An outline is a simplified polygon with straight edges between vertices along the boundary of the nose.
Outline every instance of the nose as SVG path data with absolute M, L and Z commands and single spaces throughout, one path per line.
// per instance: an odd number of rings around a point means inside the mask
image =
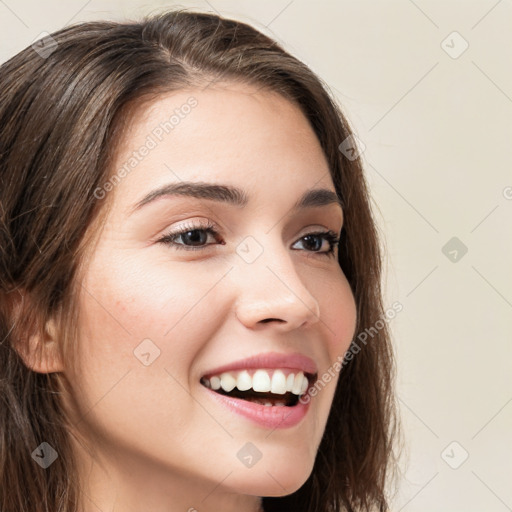
M 236 272 L 232 276 L 237 284 L 238 297 L 235 306 L 236 317 L 248 328 L 255 328 L 262 324 L 273 322 L 278 330 L 285 331 L 307 327 L 319 321 L 320 317 L 320 309 L 318 301 L 307 288 L 303 279 L 297 272 L 294 259 L 301 256 L 294 256 L 291 250 L 283 246 L 282 239 L 273 244 L 269 242 L 265 245 L 263 252 L 255 261 L 249 263 L 240 258 L 236 266 Z

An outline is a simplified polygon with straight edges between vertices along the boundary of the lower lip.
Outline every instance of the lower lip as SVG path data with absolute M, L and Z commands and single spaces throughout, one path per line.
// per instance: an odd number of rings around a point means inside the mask
M 295 426 L 303 420 L 309 409 L 311 397 L 307 403 L 298 402 L 295 406 L 290 407 L 286 406 L 266 406 L 252 402 L 220 394 L 206 387 L 202 386 L 207 391 L 217 400 L 231 410 L 241 415 L 266 428 L 275 429 L 289 428 Z M 307 393 L 301 397 L 306 398 Z

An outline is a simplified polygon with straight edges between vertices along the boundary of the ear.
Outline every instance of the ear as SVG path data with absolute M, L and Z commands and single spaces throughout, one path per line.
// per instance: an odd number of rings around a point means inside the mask
M 12 318 L 16 324 L 13 329 L 14 335 L 13 347 L 28 368 L 37 373 L 47 373 L 62 372 L 64 368 L 59 350 L 59 339 L 57 325 L 54 318 L 48 319 L 42 329 L 41 322 L 35 322 L 37 325 L 28 326 L 24 324 L 26 308 L 26 302 L 28 297 L 27 293 L 18 291 L 19 299 L 16 297 L 12 311 Z
M 47 323 L 44 328 L 43 334 L 32 333 L 25 342 L 21 344 L 21 348 L 18 352 L 24 361 L 26 366 L 32 370 L 39 373 L 47 373 L 62 372 L 64 369 L 59 351 L 59 347 L 56 327 L 53 319 L 50 319 Z

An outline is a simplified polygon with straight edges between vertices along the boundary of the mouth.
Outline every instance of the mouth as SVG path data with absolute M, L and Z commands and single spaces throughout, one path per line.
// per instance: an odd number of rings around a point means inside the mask
M 314 374 L 288 368 L 280 368 L 274 369 L 261 368 L 257 369 L 245 369 L 237 371 L 230 371 L 217 374 L 212 374 L 201 377 L 200 383 L 207 388 L 221 395 L 227 396 L 270 407 L 295 407 L 299 402 L 301 396 L 305 395 L 317 379 L 317 373 Z

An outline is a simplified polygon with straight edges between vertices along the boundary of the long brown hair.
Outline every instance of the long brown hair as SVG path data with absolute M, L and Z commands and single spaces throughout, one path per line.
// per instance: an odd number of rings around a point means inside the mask
M 99 201 L 94 193 L 113 173 L 111 156 L 122 137 L 122 128 L 135 105 L 164 93 L 206 84 L 220 79 L 249 83 L 276 92 L 298 105 L 313 127 L 328 160 L 335 188 L 344 205 L 344 220 L 338 259 L 354 293 L 358 313 L 356 334 L 385 319 L 381 290 L 381 258 L 378 235 L 360 159 L 338 149 L 353 132 L 328 87 L 309 69 L 270 38 L 246 24 L 214 15 L 180 9 L 147 17 L 139 22 L 91 22 L 76 24 L 53 33 L 38 47 L 29 46 L 0 67 L 0 510 L 12 512 L 77 512 L 81 498 L 58 372 L 33 371 L 19 354 L 32 344 L 34 332 L 43 340 L 50 318 L 59 326 L 59 348 L 66 361 L 72 361 L 73 342 L 76 338 L 77 298 L 83 260 L 94 249 L 94 237 L 106 215 L 109 196 Z M 395 368 L 389 332 L 385 324 L 350 361 L 344 361 L 331 410 L 311 475 L 300 489 L 288 496 L 262 498 L 265 511 L 301 511 L 316 512 L 388 510 L 388 480 L 397 467 L 394 443 L 400 429 L 394 393 Z M 58 458 L 46 469 L 35 462 L 34 450 L 44 441 L 57 450 Z

